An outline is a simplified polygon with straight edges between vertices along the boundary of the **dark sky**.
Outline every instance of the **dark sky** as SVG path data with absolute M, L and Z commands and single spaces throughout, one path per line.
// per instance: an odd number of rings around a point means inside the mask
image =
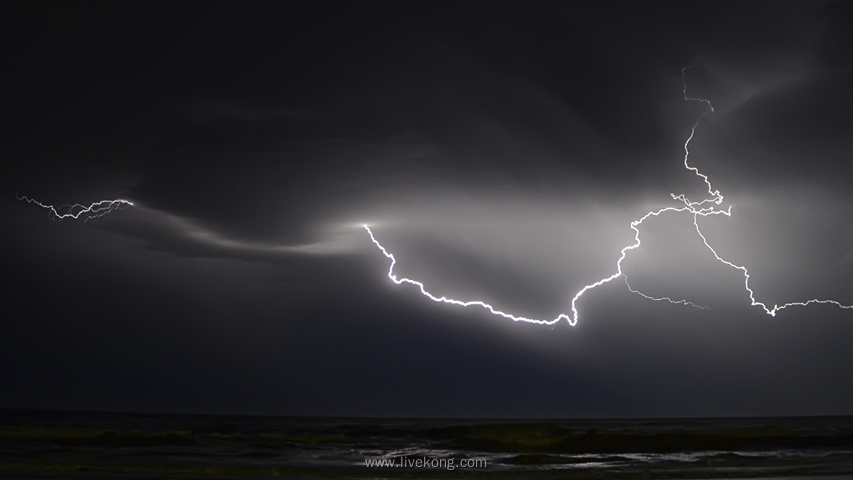
M 584 286 L 614 273 L 620 249 L 634 242 L 630 223 L 650 210 L 679 205 L 669 193 L 703 199 L 704 183 L 683 166 L 684 144 L 704 105 L 683 99 L 681 69 L 695 61 L 686 76 L 689 96 L 709 99 L 717 110 L 700 121 L 688 160 L 711 178 L 733 215 L 701 218 L 702 231 L 721 257 L 748 268 L 755 297 L 770 306 L 820 297 L 853 305 L 853 118 L 853 9 L 850 2 L 361 2 L 342 8 L 339 2 L 224 3 L 8 2 L 2 6 L 3 135 L 3 319 L 0 323 L 0 407 L 300 415 L 540 417 L 853 414 L 853 311 L 826 305 L 791 307 L 772 317 L 750 303 L 742 272 L 720 263 L 702 243 L 687 213 L 659 216 L 641 225 L 643 247 L 630 252 L 622 265 L 633 287 L 649 295 L 691 300 L 707 310 L 642 299 L 618 279 L 583 294 L 578 325 L 539 326 L 495 317 L 484 310 L 433 303 L 409 285 L 395 286 L 386 276 L 389 264 L 361 227 L 365 223 L 397 258 L 396 273 L 423 281 L 436 295 L 482 300 L 513 314 L 548 320 L 570 311 L 571 298 Z M 56 220 L 39 207 L 15 199 L 18 193 L 52 205 L 124 197 L 136 205 L 90 221 Z

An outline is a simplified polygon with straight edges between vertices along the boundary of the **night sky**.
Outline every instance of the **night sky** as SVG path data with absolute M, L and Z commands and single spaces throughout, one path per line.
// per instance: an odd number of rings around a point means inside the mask
M 10 2 L 2 6 L 3 134 L 3 318 L 0 322 L 0 407 L 333 416 L 588 417 L 853 414 L 853 311 L 826 305 L 788 308 L 771 317 L 750 303 L 741 272 L 717 261 L 698 237 L 690 214 L 661 215 L 641 225 L 643 246 L 629 253 L 622 265 L 633 287 L 649 295 L 694 301 L 708 310 L 647 300 L 630 292 L 621 278 L 589 291 L 578 301 L 579 322 L 541 326 L 499 318 L 484 310 L 433 303 L 410 285 L 396 286 L 387 276 L 389 264 L 361 226 L 366 224 L 397 259 L 396 274 L 423 281 L 431 292 L 463 300 L 480 299 L 513 314 L 549 320 L 570 311 L 571 297 L 584 286 L 614 273 L 620 249 L 634 242 L 629 223 L 651 210 L 677 205 L 670 192 L 701 200 L 706 186 L 683 166 L 684 144 L 704 105 L 683 99 L 681 69 L 687 65 L 687 94 L 710 100 L 717 110 L 699 121 L 689 161 L 709 177 L 733 215 L 700 219 L 703 233 L 722 257 L 747 267 L 756 299 L 770 305 L 822 297 L 853 305 L 853 4 L 846 2 L 372 2 L 190 3 Z M 55 205 L 124 197 L 136 205 L 90 221 L 58 220 L 15 194 Z

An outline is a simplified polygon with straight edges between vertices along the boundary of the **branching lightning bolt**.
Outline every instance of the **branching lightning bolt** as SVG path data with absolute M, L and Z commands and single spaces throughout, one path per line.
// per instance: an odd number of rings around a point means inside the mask
M 117 209 L 127 206 L 133 206 L 134 204 L 128 200 L 122 199 L 103 200 L 92 203 L 88 205 L 76 204 L 67 204 L 56 206 L 43 203 L 28 197 L 16 194 L 16 199 L 34 204 L 48 211 L 52 218 L 63 219 L 80 219 L 81 217 L 86 221 L 93 218 L 101 217 Z
M 760 306 L 768 315 L 775 316 L 778 311 L 791 306 L 806 306 L 812 304 L 830 304 L 845 309 L 853 309 L 853 305 L 845 305 L 835 300 L 823 299 L 812 299 L 800 302 L 792 302 L 770 308 L 764 303 L 757 301 L 749 284 L 750 276 L 746 267 L 735 264 L 721 257 L 710 244 L 700 229 L 698 220 L 700 216 L 720 215 L 731 216 L 731 205 L 724 209 L 719 207 L 723 201 L 723 196 L 713 186 L 708 176 L 700 172 L 698 168 L 690 165 L 689 160 L 690 153 L 689 146 L 702 119 L 715 111 L 712 103 L 708 99 L 689 97 L 687 91 L 686 71 L 694 65 L 692 64 L 681 69 L 684 101 L 702 103 L 706 108 L 696 119 L 684 144 L 683 166 L 704 181 L 709 197 L 699 201 L 690 201 L 685 194 L 670 194 L 673 200 L 679 201 L 684 205 L 679 207 L 667 207 L 648 212 L 639 219 L 631 222 L 630 227 L 634 232 L 634 243 L 623 248 L 617 261 L 615 273 L 585 286 L 574 295 L 571 302 L 571 315 L 562 313 L 552 320 L 533 319 L 504 312 L 483 301 L 475 300 L 462 301 L 430 293 L 422 282 L 407 278 L 399 278 L 394 272 L 396 258 L 375 237 L 373 232 L 368 225 L 363 225 L 371 240 L 382 253 L 391 261 L 387 275 L 393 282 L 399 285 L 406 283 L 418 287 L 421 293 L 432 301 L 465 307 L 476 306 L 486 309 L 492 314 L 516 321 L 546 325 L 552 325 L 564 319 L 572 326 L 576 325 L 579 317 L 577 303 L 582 295 L 588 291 L 622 277 L 629 291 L 650 300 L 661 301 L 704 309 L 709 307 L 699 305 L 687 300 L 674 300 L 669 297 L 653 297 L 631 287 L 627 277 L 622 270 L 622 263 L 629 252 L 641 246 L 639 226 L 650 217 L 656 217 L 662 214 L 686 212 L 692 214 L 695 230 L 707 248 L 719 262 L 744 272 L 744 286 L 749 295 L 751 306 Z
M 630 251 L 637 249 L 641 246 L 640 227 L 646 219 L 668 213 L 688 213 L 692 215 L 696 232 L 716 260 L 727 266 L 741 271 L 744 276 L 744 287 L 748 294 L 752 306 L 760 306 L 769 316 L 775 316 L 778 311 L 793 306 L 806 306 L 814 304 L 828 304 L 844 309 L 853 309 L 853 305 L 846 305 L 832 299 L 813 299 L 770 306 L 757 300 L 749 283 L 750 275 L 746 267 L 724 259 L 710 244 L 699 227 L 699 217 L 714 215 L 731 216 L 731 205 L 724 209 L 720 207 L 724 197 L 713 186 L 708 176 L 702 173 L 689 162 L 690 153 L 689 146 L 702 119 L 715 111 L 712 103 L 707 99 L 690 97 L 687 92 L 686 72 L 692 64 L 681 69 L 684 101 L 702 103 L 706 108 L 696 119 L 683 146 L 684 151 L 683 162 L 685 168 L 691 171 L 706 184 L 708 196 L 700 201 L 692 201 L 684 194 L 670 194 L 672 199 L 680 202 L 681 206 L 672 206 L 650 211 L 629 225 L 634 232 L 634 242 L 622 248 L 613 273 L 583 287 L 571 299 L 571 313 L 562 313 L 552 320 L 535 319 L 506 313 L 480 300 L 459 300 L 430 293 L 422 282 L 408 278 L 400 278 L 394 272 L 396 258 L 376 238 L 369 225 L 363 225 L 371 240 L 382 253 L 391 261 L 387 275 L 396 284 L 408 284 L 418 287 L 421 293 L 432 301 L 466 307 L 475 306 L 486 309 L 492 314 L 516 321 L 547 325 L 552 325 L 564 319 L 571 325 L 576 325 L 579 315 L 577 304 L 581 297 L 588 291 L 622 277 L 629 291 L 649 300 L 660 301 L 703 309 L 709 308 L 684 299 L 675 300 L 667 296 L 657 297 L 646 294 L 632 287 L 622 269 L 622 263 Z M 50 205 L 16 193 L 16 198 L 47 210 L 53 219 L 89 219 L 101 217 L 121 208 L 134 205 L 131 201 L 123 199 L 101 200 L 88 205 L 78 204 Z

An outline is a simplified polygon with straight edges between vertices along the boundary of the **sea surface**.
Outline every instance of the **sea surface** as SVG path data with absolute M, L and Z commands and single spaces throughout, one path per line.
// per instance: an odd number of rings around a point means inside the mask
M 665 419 L 515 420 L 370 419 L 61 412 L 0 410 L 0 478 L 68 478 L 85 479 L 124 478 L 227 479 L 280 477 L 360 479 L 437 478 L 532 479 L 547 478 L 592 479 L 853 478 L 853 417 Z

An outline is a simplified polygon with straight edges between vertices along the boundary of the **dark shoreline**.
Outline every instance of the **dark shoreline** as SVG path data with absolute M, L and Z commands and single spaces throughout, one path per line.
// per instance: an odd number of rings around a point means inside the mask
M 260 478 L 280 476 L 295 478 L 662 478 L 778 478 L 853 475 L 853 416 L 667 419 L 435 419 L 281 417 L 272 416 L 49 411 L 0 409 L 0 476 L 18 478 L 101 478 L 105 476 L 143 478 Z M 469 459 L 479 459 L 478 468 L 457 468 Z M 368 460 L 388 462 L 384 466 L 367 465 Z M 415 467 L 419 459 L 427 466 Z

